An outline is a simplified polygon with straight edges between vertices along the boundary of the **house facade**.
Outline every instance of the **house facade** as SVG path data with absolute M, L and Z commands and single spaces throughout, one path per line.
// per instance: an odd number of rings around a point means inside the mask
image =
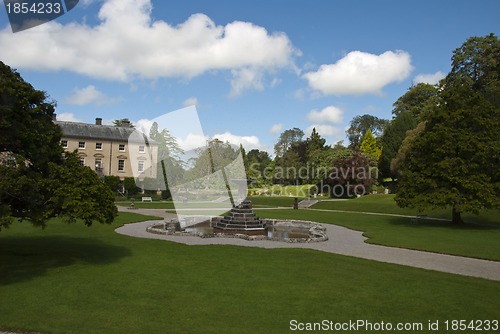
M 118 176 L 122 180 L 126 177 L 134 177 L 139 180 L 156 177 L 158 147 L 157 143 L 150 139 L 145 137 L 145 140 L 129 140 L 137 137 L 137 133 L 134 128 L 130 127 L 130 124 L 125 122 L 120 126 L 116 126 L 102 125 L 102 118 L 96 118 L 95 124 L 61 121 L 54 120 L 54 123 L 61 127 L 63 133 L 61 141 L 64 150 L 72 152 L 76 150 L 82 164 L 89 167 L 93 170 L 100 176 Z

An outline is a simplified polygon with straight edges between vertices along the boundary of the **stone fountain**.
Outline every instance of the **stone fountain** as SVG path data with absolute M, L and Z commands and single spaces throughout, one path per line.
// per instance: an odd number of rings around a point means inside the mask
M 266 222 L 257 217 L 253 211 L 251 201 L 247 199 L 247 179 L 231 179 L 230 181 L 238 186 L 238 197 L 235 201 L 233 198 L 233 207 L 228 214 L 221 219 L 213 223 L 214 232 L 229 234 L 263 235 L 267 234 L 267 226 Z

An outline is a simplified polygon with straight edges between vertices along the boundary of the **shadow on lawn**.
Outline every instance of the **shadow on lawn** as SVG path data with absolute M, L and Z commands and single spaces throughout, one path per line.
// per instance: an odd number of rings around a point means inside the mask
M 0 239 L 0 285 L 14 283 L 25 280 L 29 280 L 38 276 L 44 275 L 46 271 L 50 269 L 68 266 L 78 262 L 103 265 L 115 262 L 123 258 L 131 255 L 131 251 L 124 247 L 109 245 L 97 240 L 81 238 L 51 236 L 42 238 L 36 237 L 16 237 Z

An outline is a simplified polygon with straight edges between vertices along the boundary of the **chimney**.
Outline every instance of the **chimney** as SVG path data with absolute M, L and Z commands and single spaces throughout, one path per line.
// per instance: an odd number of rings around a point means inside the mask
M 95 118 L 95 124 L 98 125 L 102 125 L 102 118 Z

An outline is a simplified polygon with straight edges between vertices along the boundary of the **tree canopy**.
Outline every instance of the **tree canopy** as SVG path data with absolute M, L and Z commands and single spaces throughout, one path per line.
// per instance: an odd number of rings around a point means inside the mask
M 452 58 L 452 68 L 445 80 L 447 86 L 457 82 L 461 82 L 470 85 L 472 89 L 481 93 L 496 107 L 500 107 L 500 40 L 492 33 L 483 37 L 472 36 L 458 48 L 454 50 Z
M 117 211 L 114 205 L 114 195 L 92 170 L 81 165 L 75 154 L 64 154 L 60 144 L 61 130 L 53 121 L 55 102 L 49 100 L 46 93 L 35 89 L 14 70 L 0 61 L 0 212 L 0 226 L 8 226 L 15 218 L 31 221 L 34 225 L 44 226 L 49 218 L 60 216 L 70 223 L 80 218 L 88 225 L 95 221 L 103 223 L 110 223 L 116 215 Z
M 351 120 L 350 125 L 346 132 L 348 139 L 350 143 L 349 148 L 358 148 L 366 132 L 369 130 L 371 131 L 373 136 L 377 137 L 382 134 L 389 121 L 372 115 L 364 114 L 366 115 L 359 115 L 355 117 Z
M 443 102 L 429 118 L 423 131 L 416 137 L 406 153 L 401 165 L 402 174 L 396 199 L 397 205 L 415 207 L 422 210 L 426 207 L 452 207 L 452 221 L 456 223 L 461 222 L 461 213 L 466 212 L 478 213 L 479 209 L 498 207 L 500 194 L 500 177 L 499 173 L 500 159 L 500 142 L 498 134 L 500 127 L 500 110 L 487 101 L 482 94 L 475 91 L 466 85 L 456 85 L 440 93 Z
M 437 97 L 438 91 L 436 87 L 432 85 L 424 83 L 420 83 L 414 86 L 413 86 L 393 104 L 393 112 L 394 118 L 406 112 L 413 116 L 417 120 L 422 120 L 430 113 L 432 109 L 437 103 Z
M 286 130 L 281 134 L 279 139 L 277 143 L 275 144 L 274 149 L 276 157 L 280 158 L 284 155 L 286 151 L 292 147 L 294 143 L 301 141 L 305 133 L 300 129 L 296 128 Z
M 370 129 L 368 129 L 364 136 L 362 141 L 360 145 L 360 150 L 367 155 L 372 158 L 373 161 L 378 161 L 379 158 L 382 151 L 378 148 L 376 140 L 372 133 Z

